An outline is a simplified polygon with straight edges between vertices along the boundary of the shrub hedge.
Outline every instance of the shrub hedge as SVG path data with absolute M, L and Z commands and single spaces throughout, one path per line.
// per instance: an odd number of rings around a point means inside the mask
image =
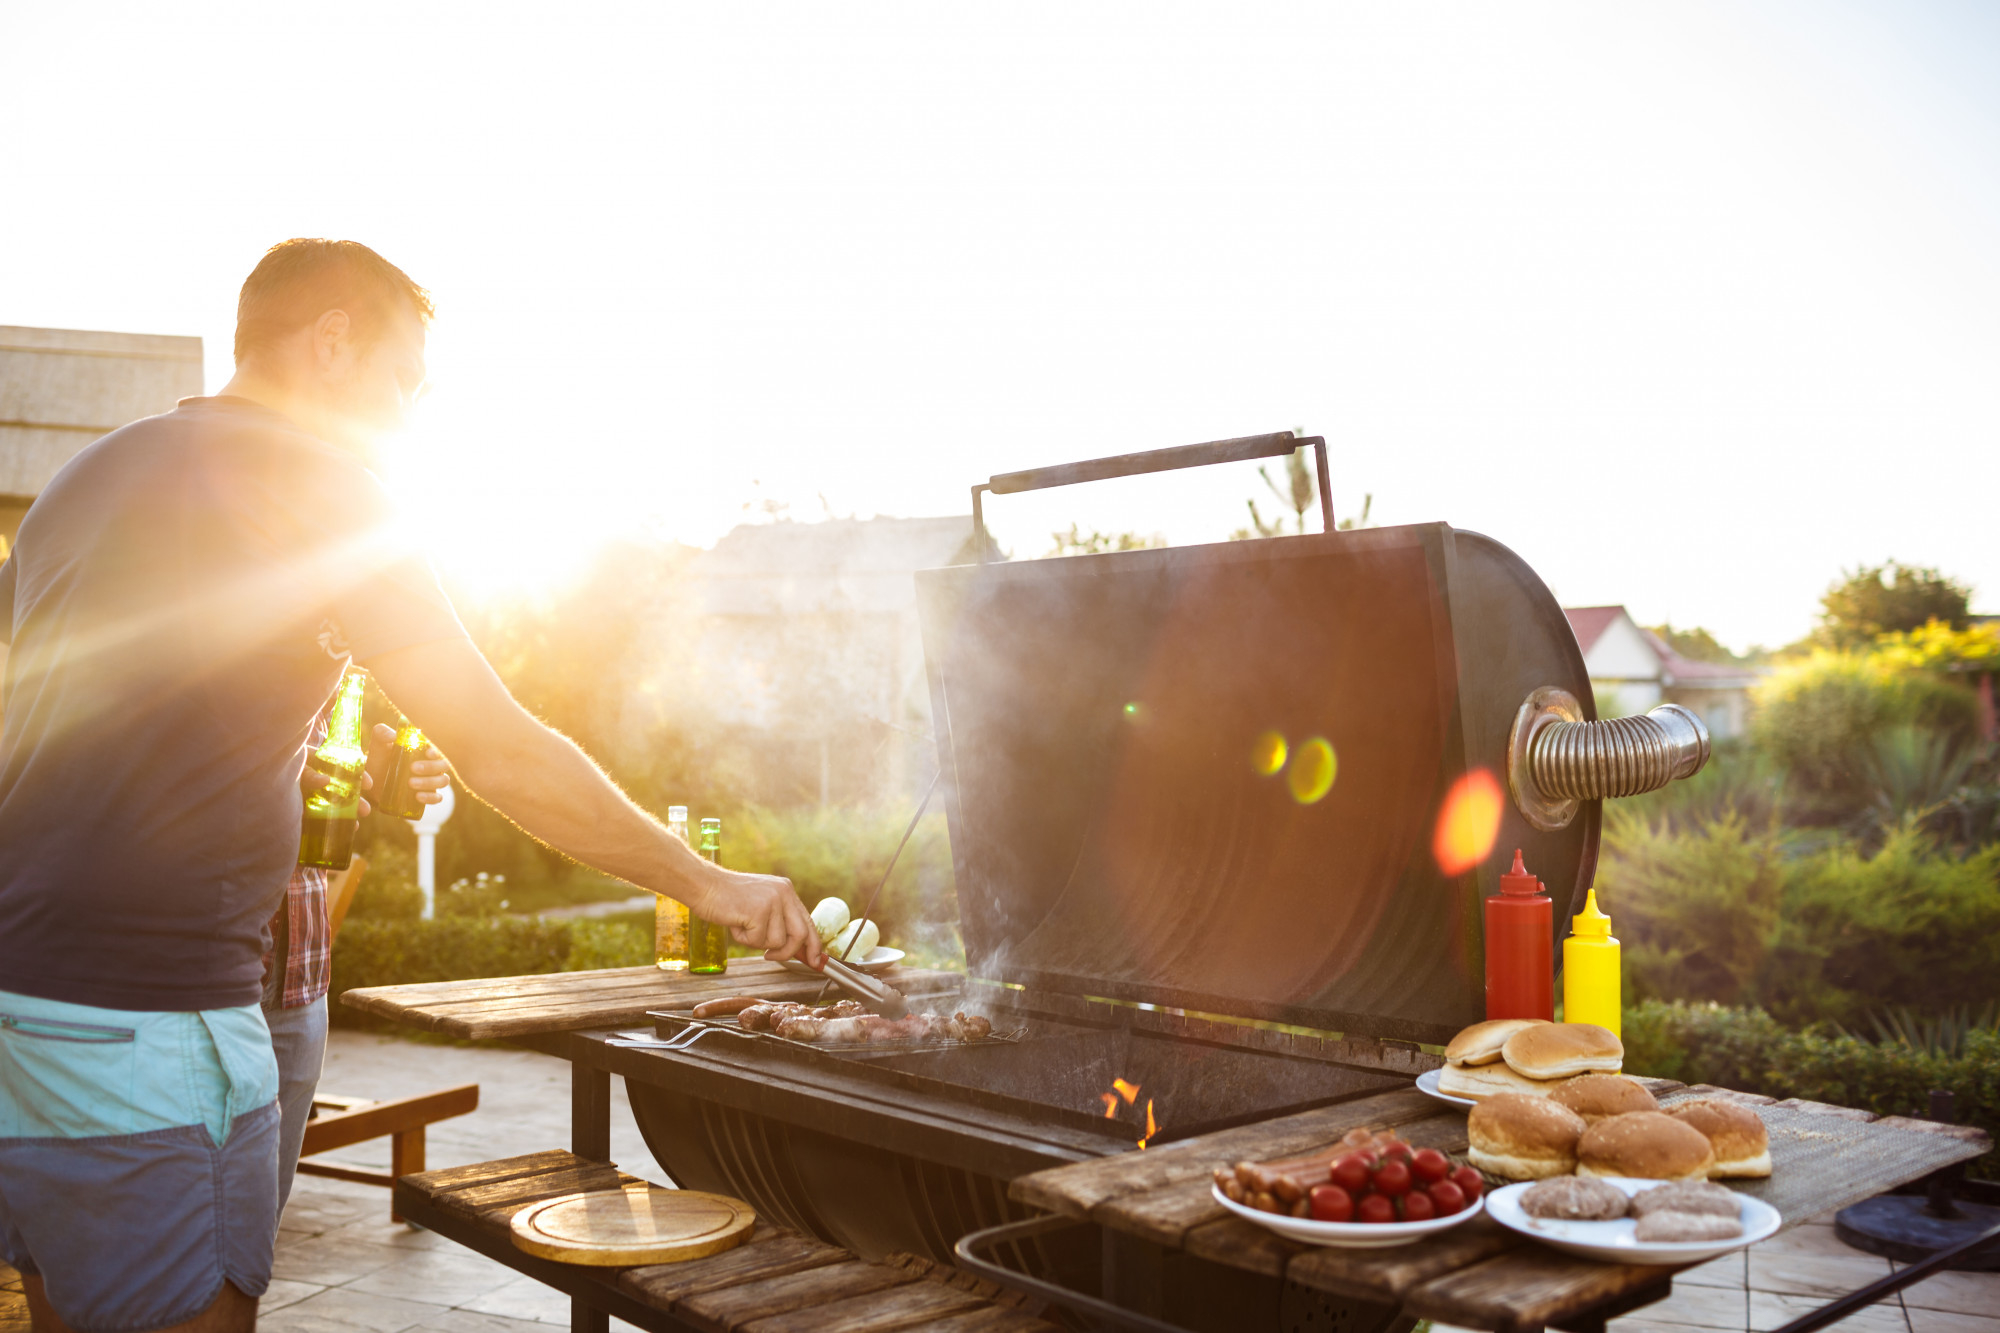
M 624 922 L 557 920 L 503 916 L 479 917 L 447 916 L 428 921 L 390 918 L 348 920 L 341 929 L 333 953 L 330 1016 L 335 1025 L 379 1029 L 394 1026 L 339 1004 L 339 996 L 351 988 L 640 965 L 650 960 L 651 939 L 643 928 Z
M 1622 1021 L 1627 1073 L 1709 1084 L 1781 1098 L 1792 1097 L 1867 1109 L 1883 1115 L 1925 1115 L 1931 1089 L 1949 1089 L 1956 1095 L 1957 1118 L 2000 1138 L 2000 1033 L 1979 1030 L 1967 1034 L 1960 1055 L 1950 1058 L 1900 1044 L 1876 1043 L 1820 1029 L 1790 1030 L 1761 1009 L 1652 1000 L 1628 1007 Z M 1991 1154 L 1972 1163 L 1972 1174 L 1988 1178 L 2000 1177 Z

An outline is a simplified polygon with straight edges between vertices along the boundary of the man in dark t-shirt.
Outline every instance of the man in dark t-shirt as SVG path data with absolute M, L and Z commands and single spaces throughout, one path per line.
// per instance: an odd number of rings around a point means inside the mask
M 269 1276 L 276 1223 L 276 1073 L 258 1005 L 266 931 L 297 856 L 307 728 L 349 661 L 361 664 L 449 755 L 466 785 L 536 836 L 596 868 L 680 900 L 772 956 L 819 960 L 817 936 L 788 882 L 709 866 L 624 797 L 575 746 L 524 713 L 469 641 L 424 559 L 398 541 L 390 502 L 368 467 L 377 437 L 398 424 L 423 383 L 428 295 L 374 252 L 350 242 L 294 241 L 273 248 L 246 283 L 239 309 L 236 375 L 222 393 L 115 431 L 78 454 L 35 502 L 0 573 L 0 638 L 12 646 L 0 675 L 0 1257 L 24 1273 L 38 1327 L 248 1329 Z

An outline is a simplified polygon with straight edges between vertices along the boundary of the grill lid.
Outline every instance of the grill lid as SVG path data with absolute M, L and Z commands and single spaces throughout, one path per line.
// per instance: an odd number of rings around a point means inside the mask
M 1358 1035 L 1438 1041 L 1484 1015 L 1480 903 L 1517 846 L 1557 898 L 1580 904 L 1594 869 L 1599 817 L 1594 801 L 1565 829 L 1532 829 L 1506 797 L 1508 730 L 1524 697 L 1544 685 L 1592 698 L 1581 655 L 1556 600 L 1523 561 L 1490 539 L 1434 524 L 1217 545 L 948 568 L 918 574 L 918 593 L 965 947 L 973 975 L 1006 983 L 1295 1023 Z M 1473 841 L 1472 865 L 1452 846 Z

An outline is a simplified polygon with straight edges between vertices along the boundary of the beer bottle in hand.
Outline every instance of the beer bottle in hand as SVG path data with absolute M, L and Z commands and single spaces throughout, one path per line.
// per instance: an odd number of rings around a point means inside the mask
M 689 969 L 690 915 L 686 904 L 661 894 L 656 900 L 656 966 L 663 970 L 682 971 Z M 688 843 L 688 811 L 686 806 L 669 806 L 667 826 L 670 833 L 684 843 Z
M 690 972 L 696 974 L 719 974 L 726 971 L 730 938 L 726 926 L 693 915 L 690 919 Z M 721 821 L 716 818 L 705 818 L 700 821 L 699 854 L 712 863 L 719 864 L 719 853 Z
M 308 756 L 308 766 L 324 780 L 320 788 L 306 794 L 299 858 L 302 865 L 338 870 L 347 868 L 351 860 L 353 839 L 357 828 L 362 777 L 367 755 L 362 732 L 366 671 L 350 667 L 340 682 L 325 741 Z
M 410 785 L 411 765 L 422 757 L 428 746 L 420 729 L 406 723 L 397 729 L 389 754 L 386 777 L 376 789 L 375 807 L 382 813 L 411 821 L 422 819 L 426 808 Z

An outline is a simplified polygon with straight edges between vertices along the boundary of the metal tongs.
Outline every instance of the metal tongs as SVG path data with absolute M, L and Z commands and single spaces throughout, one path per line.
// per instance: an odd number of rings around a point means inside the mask
M 881 981 L 857 970 L 829 953 L 824 956 L 821 970 L 829 980 L 886 1018 L 893 1020 L 903 1018 L 908 1012 L 907 1000 L 900 992 Z

